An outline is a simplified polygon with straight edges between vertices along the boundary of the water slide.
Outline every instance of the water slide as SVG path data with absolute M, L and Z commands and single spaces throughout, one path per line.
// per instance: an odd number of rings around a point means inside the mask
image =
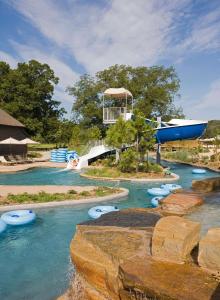
M 162 144 L 169 141 L 183 140 L 192 139 L 196 139 L 200 137 L 204 132 L 207 126 L 208 121 L 190 120 L 173 119 L 169 123 L 162 122 L 160 126 L 156 130 L 156 140 L 157 144 Z M 104 145 L 99 145 L 91 148 L 88 154 L 84 155 L 80 157 L 76 166 L 72 166 L 71 162 L 68 162 L 67 169 L 74 169 L 79 170 L 83 168 L 88 167 L 89 161 L 97 158 L 103 155 L 115 150 Z M 145 121 L 150 122 L 150 119 Z
M 73 169 L 79 170 L 83 168 L 88 167 L 89 161 L 90 160 L 97 158 L 99 158 L 98 157 L 113 151 L 115 149 L 112 149 L 104 145 L 98 145 L 100 146 L 95 146 L 90 149 L 89 153 L 80 157 L 77 166 Z

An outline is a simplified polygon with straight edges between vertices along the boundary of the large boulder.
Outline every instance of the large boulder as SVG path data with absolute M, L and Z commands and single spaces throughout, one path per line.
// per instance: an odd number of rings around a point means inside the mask
M 165 215 L 184 215 L 190 212 L 196 207 L 203 204 L 203 198 L 200 196 L 196 194 L 190 193 L 185 193 L 182 192 L 178 193 L 173 193 L 171 194 L 161 201 L 160 206 L 161 212 Z
M 84 296 L 75 298 L 81 300 L 90 300 L 103 299 L 119 300 L 119 290 L 121 287 L 121 282 L 118 275 L 119 264 L 126 260 L 131 258 L 136 255 L 142 255 L 147 252 L 150 256 L 150 247 L 153 229 L 152 227 L 160 218 L 158 214 L 149 213 L 145 210 L 137 210 L 127 210 L 120 212 L 116 212 L 104 215 L 97 220 L 89 221 L 77 226 L 77 230 L 73 240 L 72 239 L 70 250 L 72 259 L 78 275 L 78 282 L 83 283 Z M 69 299 L 75 299 L 74 297 Z M 111 226 L 113 224 L 116 226 Z
M 199 244 L 199 250 L 198 261 L 200 266 L 206 270 L 210 272 L 219 276 L 220 274 L 220 228 L 212 228 L 210 229 L 209 229 L 207 234 L 201 240 Z
M 203 271 L 198 266 L 187 264 L 177 264 L 160 262 L 153 260 L 150 256 L 135 257 L 128 261 L 126 261 L 120 265 L 120 270 L 119 275 L 123 283 L 123 287 L 120 291 L 121 300 L 147 299 L 164 300 L 220 300 L 220 290 L 218 287 L 218 282 L 213 278 Z
M 192 183 L 192 189 L 198 192 L 205 193 L 214 191 L 220 188 L 220 177 L 215 177 L 213 178 L 208 178 L 200 180 L 193 180 Z
M 184 263 L 190 258 L 190 254 L 192 250 L 199 242 L 201 226 L 200 223 L 195 222 L 176 216 L 168 216 L 160 219 L 157 223 L 154 229 L 152 241 L 152 254 L 153 258 L 157 260 L 178 263 Z

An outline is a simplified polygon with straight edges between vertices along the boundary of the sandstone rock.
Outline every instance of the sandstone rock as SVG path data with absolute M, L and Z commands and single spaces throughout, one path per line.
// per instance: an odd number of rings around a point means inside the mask
M 161 201 L 161 212 L 165 215 L 182 215 L 186 214 L 190 212 L 196 207 L 203 204 L 203 198 L 197 195 L 198 194 L 188 193 L 181 193 L 183 192 L 179 193 L 171 194 Z
M 106 227 L 88 226 L 77 226 L 77 232 L 71 244 L 71 255 L 78 274 L 82 275 L 88 285 L 90 285 L 104 297 L 112 299 L 118 299 L 118 293 L 120 282 L 118 279 L 118 270 L 119 262 L 129 258 L 139 253 L 142 253 L 151 247 L 149 245 L 153 231 L 146 232 L 142 230 L 130 230 L 123 228 Z M 97 299 L 91 297 L 91 291 L 89 299 Z
M 149 256 L 142 257 L 136 257 L 128 261 L 126 261 L 120 265 L 120 270 L 119 275 L 123 283 L 123 287 L 120 291 L 121 300 L 145 299 L 166 300 L 220 300 L 220 291 L 218 287 L 218 283 L 213 278 L 196 266 L 187 264 L 181 264 L 183 265 L 155 261 Z
M 192 249 L 199 243 L 201 225 L 199 223 L 188 220 L 180 217 L 174 216 L 168 216 L 160 219 L 156 225 L 154 229 L 152 241 L 152 254 L 153 258 L 161 261 L 165 261 L 177 263 L 183 263 L 189 259 Z
M 220 177 L 217 177 L 213 178 L 209 178 L 201 180 L 193 180 L 192 182 L 192 186 L 193 190 L 200 192 L 206 193 L 207 192 L 211 192 L 216 190 L 220 188 Z
M 211 228 L 210 230 L 209 228 L 207 235 L 202 238 L 199 244 L 199 250 L 198 261 L 200 266 L 205 269 L 214 274 L 220 275 L 220 228 Z

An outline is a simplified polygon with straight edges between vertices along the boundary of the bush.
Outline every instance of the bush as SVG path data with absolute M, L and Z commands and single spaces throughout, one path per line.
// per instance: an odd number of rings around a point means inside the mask
M 130 173 L 136 170 L 137 162 L 137 157 L 136 152 L 132 149 L 128 149 L 122 153 L 120 159 L 118 167 L 121 172 L 126 172 Z
M 30 158 L 41 158 L 42 156 L 42 154 L 38 152 L 37 152 L 32 151 L 28 152 L 27 156 Z
M 141 164 L 140 164 L 138 168 L 140 172 L 155 173 L 161 173 L 163 172 L 163 168 L 160 165 L 153 163 L 148 162 L 148 164 L 146 161 L 144 162 Z
M 191 160 L 190 153 L 187 151 L 182 150 L 178 151 L 165 153 L 164 157 L 168 159 L 172 159 L 181 161 L 186 162 L 190 162 Z
M 162 173 L 163 172 L 163 168 L 159 165 L 154 163 L 149 163 L 149 171 L 153 173 Z
M 74 195 L 72 194 L 78 194 L 76 193 L 78 192 L 73 189 L 72 189 L 68 191 L 68 194 Z

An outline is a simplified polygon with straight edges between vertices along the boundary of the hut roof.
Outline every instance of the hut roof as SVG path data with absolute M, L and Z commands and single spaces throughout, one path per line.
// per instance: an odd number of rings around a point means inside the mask
M 4 110 L 0 109 L 0 125 L 12 126 L 19 127 L 26 127 L 23 124 L 11 116 L 6 112 Z

